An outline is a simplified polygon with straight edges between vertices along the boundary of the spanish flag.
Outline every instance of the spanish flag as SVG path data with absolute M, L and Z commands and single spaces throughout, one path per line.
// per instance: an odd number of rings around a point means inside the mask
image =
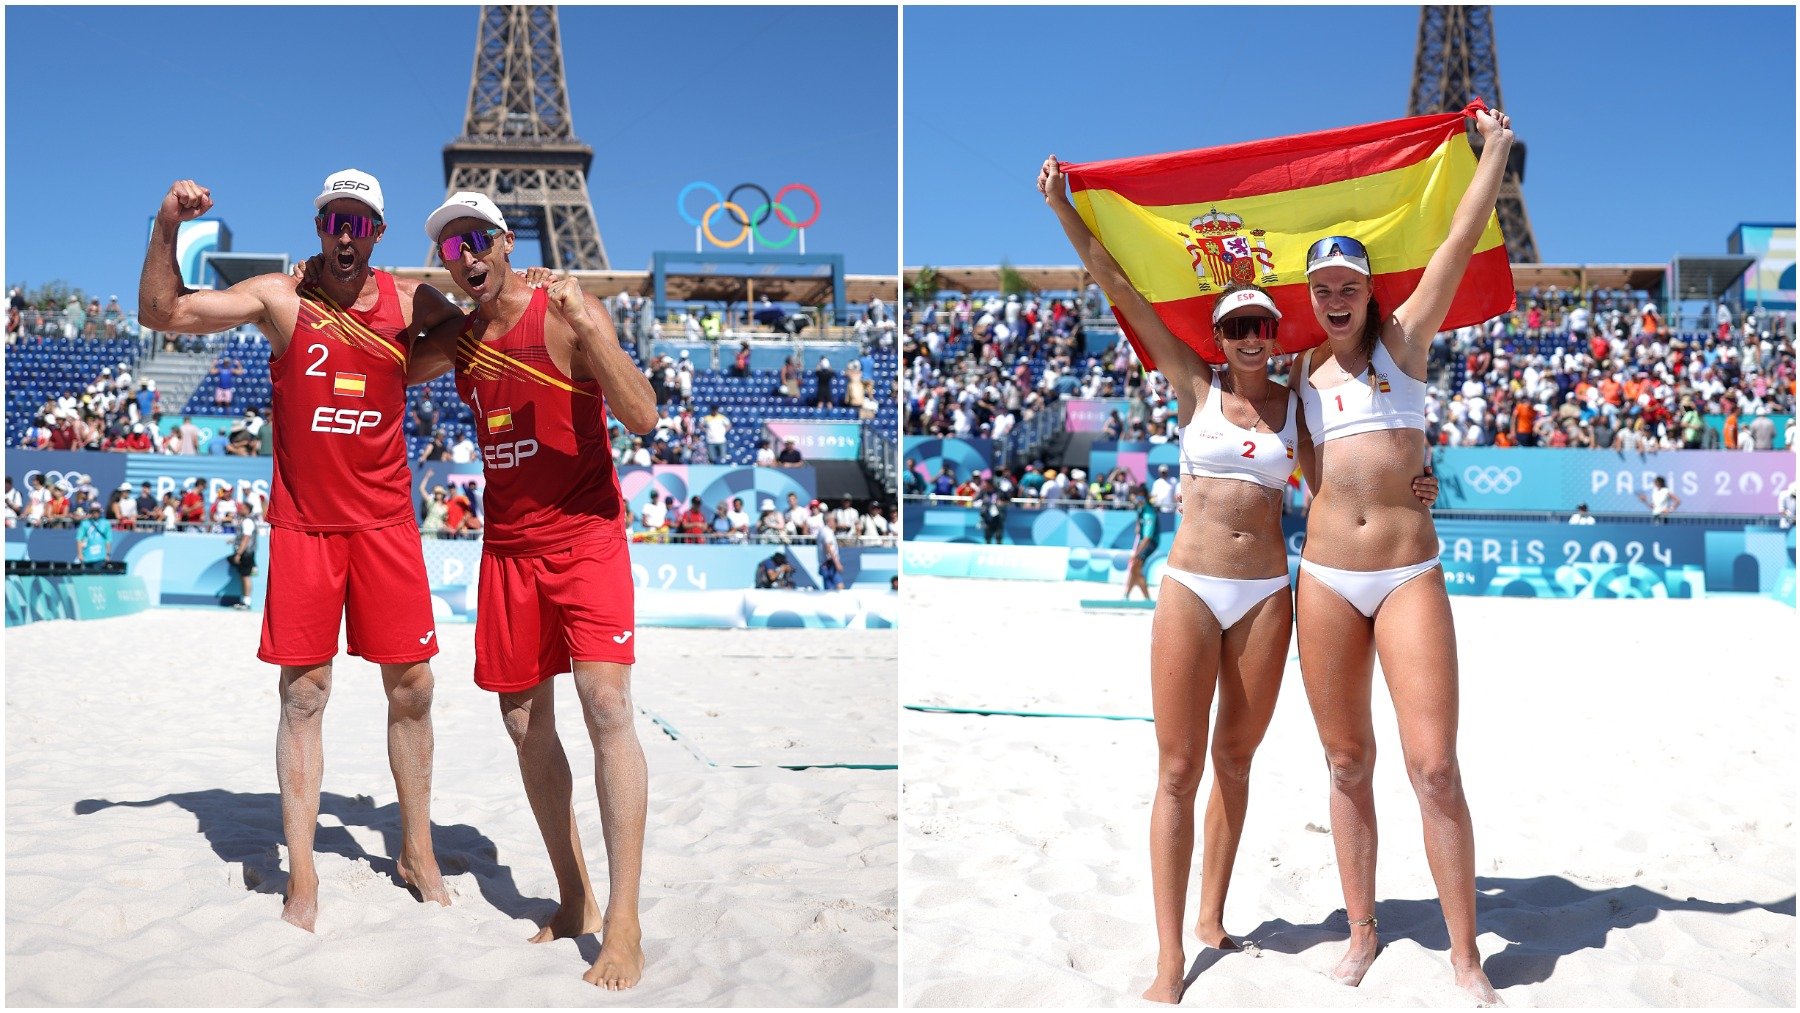
M 361 397 L 365 396 L 366 382 L 366 375 L 359 373 L 337 372 L 334 377 L 334 393 L 338 395 Z
M 510 408 L 488 411 L 486 419 L 489 434 L 507 431 L 512 428 L 512 420 Z
M 1360 239 L 1371 253 L 1375 295 L 1384 313 L 1394 311 L 1414 290 L 1431 255 L 1446 239 L 1456 207 L 1473 178 L 1476 162 L 1465 135 L 1465 120 L 1485 105 L 1478 100 L 1462 111 L 1162 155 L 1063 165 L 1077 211 L 1174 334 L 1213 364 L 1225 361 L 1211 338 L 1210 311 L 1217 296 L 1229 282 L 1253 282 L 1266 288 L 1282 313 L 1279 346 L 1284 353 L 1315 347 L 1325 339 L 1311 309 L 1305 276 L 1305 255 L 1312 241 L 1338 233 Z M 1495 214 L 1490 216 L 1442 328 L 1469 326 L 1514 308 L 1515 294 L 1504 242 Z M 1137 337 L 1120 321 L 1142 360 L 1154 368 Z

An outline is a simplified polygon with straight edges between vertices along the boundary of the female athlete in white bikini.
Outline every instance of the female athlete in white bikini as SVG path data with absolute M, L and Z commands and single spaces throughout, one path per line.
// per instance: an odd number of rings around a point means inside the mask
M 1497 197 L 1513 135 L 1506 115 L 1483 110 L 1476 117 L 1485 144 L 1474 178 L 1455 212 L 1448 237 L 1432 255 L 1412 296 L 1385 317 L 1373 299 L 1369 255 L 1357 239 L 1340 235 L 1321 239 L 1309 250 L 1307 274 L 1313 309 L 1328 338 L 1326 344 L 1301 356 L 1294 371 L 1310 437 L 1318 445 L 1316 470 L 1308 446 L 1301 451 L 1310 483 L 1317 476 L 1296 592 L 1301 672 L 1330 768 L 1330 813 L 1351 935 L 1349 948 L 1332 977 L 1357 985 L 1379 951 L 1375 913 L 1376 824 L 1371 779 L 1375 749 L 1371 713 L 1372 665 L 1379 655 L 1396 714 L 1406 766 L 1421 807 L 1427 856 L 1447 924 L 1456 983 L 1484 1003 L 1498 1002 L 1477 953 L 1473 830 L 1456 756 L 1458 696 L 1455 634 L 1431 515 L 1411 493 L 1411 480 L 1425 457 L 1424 382 L 1429 344 L 1445 317 Z
M 1226 291 L 1215 303 L 1212 335 L 1228 361 L 1216 371 L 1170 331 L 1081 219 L 1066 196 L 1064 177 L 1053 155 L 1040 170 L 1038 185 L 1086 267 L 1171 383 L 1180 404 L 1182 520 L 1170 551 L 1153 619 L 1151 653 L 1153 704 L 1159 751 L 1159 778 L 1151 814 L 1151 860 L 1159 952 L 1156 976 L 1144 998 L 1175 1004 L 1181 997 L 1186 969 L 1181 927 L 1194 844 L 1195 799 L 1207 756 L 1209 715 L 1216 686 L 1220 708 L 1210 744 L 1215 778 L 1205 817 L 1201 909 L 1195 931 L 1205 946 L 1238 949 L 1222 925 L 1227 885 L 1244 824 L 1251 759 L 1272 718 L 1287 654 L 1293 611 L 1281 522 L 1281 498 L 1303 438 L 1297 398 L 1267 375 L 1280 315 L 1270 298 L 1254 285 Z M 1436 495 L 1436 481 L 1427 479 L 1419 492 L 1429 503 Z

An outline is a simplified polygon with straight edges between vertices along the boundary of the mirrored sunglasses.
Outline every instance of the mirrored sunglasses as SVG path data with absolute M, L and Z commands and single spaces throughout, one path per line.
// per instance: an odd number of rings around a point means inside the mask
M 1271 317 L 1261 316 L 1226 317 L 1219 325 L 1224 338 L 1236 340 L 1250 338 L 1273 339 L 1277 331 L 1278 321 Z
M 1306 261 L 1310 264 L 1337 254 L 1360 259 L 1366 262 L 1370 259 L 1367 250 L 1361 242 L 1353 238 L 1345 236 L 1327 236 L 1314 243 L 1309 250 Z
M 474 231 L 446 237 L 439 242 L 439 252 L 446 263 L 461 259 L 465 245 L 473 254 L 478 256 L 492 247 L 495 237 L 501 233 L 500 228 Z
M 350 229 L 351 239 L 362 239 L 371 236 L 381 224 L 381 218 L 357 214 L 350 214 L 322 212 L 315 217 L 316 228 L 320 234 L 336 236 L 346 228 Z

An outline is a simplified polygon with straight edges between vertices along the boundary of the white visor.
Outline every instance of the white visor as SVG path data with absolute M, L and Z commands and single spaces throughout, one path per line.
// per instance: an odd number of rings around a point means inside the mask
M 1268 295 L 1258 289 L 1241 289 L 1222 296 L 1216 300 L 1212 315 L 1212 321 L 1215 325 L 1232 312 L 1251 306 L 1261 307 L 1269 311 L 1277 321 L 1282 315 Z

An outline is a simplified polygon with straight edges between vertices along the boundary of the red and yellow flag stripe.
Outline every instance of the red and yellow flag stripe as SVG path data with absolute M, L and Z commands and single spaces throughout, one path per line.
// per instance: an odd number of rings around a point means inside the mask
M 1210 310 L 1219 292 L 1232 280 L 1253 281 L 1266 289 L 1282 312 L 1279 345 L 1287 353 L 1314 347 L 1325 339 L 1312 313 L 1304 273 L 1306 252 L 1314 240 L 1337 233 L 1360 239 L 1371 252 L 1375 296 L 1386 313 L 1410 296 L 1431 256 L 1447 237 L 1455 208 L 1474 177 L 1475 161 L 1463 128 L 1475 105 L 1463 112 L 1411 118 L 1179 153 L 1064 165 L 1077 211 L 1174 334 L 1212 363 L 1224 361 L 1211 336 Z M 1513 308 L 1515 296 L 1498 217 L 1491 215 L 1444 322 L 1445 329 L 1476 323 Z M 1142 344 L 1120 320 L 1140 355 L 1151 366 Z
M 302 290 L 298 319 L 299 326 L 315 331 L 324 331 L 330 327 L 333 336 L 354 347 L 388 357 L 401 364 L 407 361 L 406 351 L 392 341 L 381 336 L 336 303 L 320 289 Z
M 564 380 L 546 373 L 483 343 L 475 337 L 472 330 L 465 330 L 458 338 L 458 368 L 476 379 L 495 379 L 510 373 L 573 394 L 592 397 L 593 393 L 579 388 Z

